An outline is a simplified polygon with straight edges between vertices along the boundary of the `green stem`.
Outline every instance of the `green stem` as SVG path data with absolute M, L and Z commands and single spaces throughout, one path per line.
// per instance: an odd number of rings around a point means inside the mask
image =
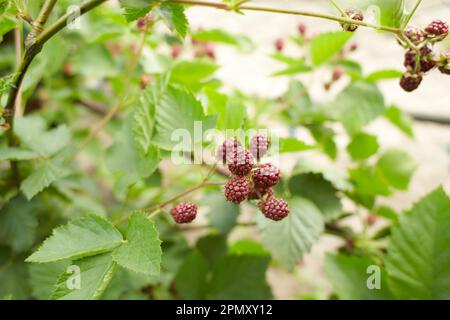
M 335 0 L 330 0 L 330 1 L 335 8 L 340 12 L 343 17 L 348 17 L 347 13 L 345 12 Z
M 32 28 L 27 37 L 25 43 L 25 47 L 28 48 L 33 45 L 37 36 L 42 32 L 47 21 L 57 1 L 58 0 L 46 0 L 43 5 L 39 14 L 35 21 L 32 24 Z
M 403 24 L 401 29 L 404 30 L 408 25 L 410 21 L 414 15 L 420 5 L 422 1 L 423 0 L 417 0 L 412 10 L 407 17 L 404 23 Z

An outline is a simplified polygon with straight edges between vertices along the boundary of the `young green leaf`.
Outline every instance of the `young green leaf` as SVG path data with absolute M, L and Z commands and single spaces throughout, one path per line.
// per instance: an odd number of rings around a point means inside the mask
M 392 227 L 392 236 L 385 262 L 389 277 L 389 284 L 398 299 L 450 299 L 450 232 L 450 199 L 443 188 L 439 188 L 422 199 L 410 210 L 400 217 L 399 225 Z
M 150 10 L 152 6 L 154 1 L 152 0 L 119 0 L 121 6 L 123 10 L 123 13 L 127 21 L 132 21 L 136 20 L 141 17 L 145 16 Z
M 123 241 L 122 235 L 110 222 L 98 216 L 92 214 L 74 220 L 65 225 L 54 229 L 52 235 L 43 242 L 39 249 L 26 259 L 27 262 L 36 262 L 41 263 L 57 261 L 66 259 L 70 259 L 74 260 L 90 256 L 109 251 L 121 245 Z
M 402 131 L 411 138 L 414 138 L 413 125 L 413 119 L 399 108 L 395 106 L 390 106 L 392 107 L 387 108 L 384 113 L 384 117 L 386 118 L 394 125 Z
M 347 149 L 353 160 L 364 160 L 372 156 L 378 151 L 379 147 L 378 141 L 376 136 L 365 133 L 360 133 L 352 137 L 352 141 L 350 143 L 347 147 Z
M 158 233 L 153 222 L 147 218 L 146 214 L 142 212 L 134 212 L 130 217 L 126 235 L 126 243 L 115 249 L 112 255 L 114 261 L 120 265 L 136 272 L 152 276 L 158 276 L 160 272 L 161 256 L 162 256 L 161 245 Z
M 34 151 L 13 147 L 0 147 L 0 161 L 5 160 L 30 160 L 39 157 L 39 154 Z
M 344 32 L 340 31 L 338 32 L 333 32 L 323 33 L 318 35 L 313 38 L 310 44 L 310 53 L 312 61 L 315 65 L 319 65 L 325 62 L 331 58 L 341 50 L 350 39 L 353 34 L 349 32 Z
M 389 183 L 393 187 L 400 190 L 407 190 L 410 181 L 417 167 L 416 161 L 412 158 L 410 154 L 406 152 L 401 150 L 392 149 L 385 152 L 380 158 L 377 163 L 377 167 L 383 174 L 385 178 Z
M 295 197 L 289 203 L 290 213 L 286 218 L 281 221 L 275 222 L 261 216 L 258 220 L 258 226 L 261 231 L 262 242 L 271 252 L 274 258 L 280 261 L 288 270 L 292 270 L 295 266 L 319 239 L 323 232 L 324 226 L 323 218 L 318 209 L 312 202 L 306 199 Z
M 189 24 L 184 12 L 184 5 L 168 2 L 164 2 L 160 4 L 158 11 L 169 29 L 175 32 L 182 38 L 186 36 L 188 28 L 188 24 Z

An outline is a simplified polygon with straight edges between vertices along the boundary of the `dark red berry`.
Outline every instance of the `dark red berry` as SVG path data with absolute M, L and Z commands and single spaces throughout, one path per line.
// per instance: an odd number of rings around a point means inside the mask
M 241 147 L 237 147 L 229 156 L 227 153 L 227 158 L 228 170 L 235 175 L 240 176 L 244 176 L 248 174 L 252 170 L 254 162 L 252 155 L 248 151 Z
M 224 164 L 226 164 L 227 160 L 227 156 L 228 157 L 235 152 L 236 152 L 237 148 L 241 146 L 241 145 L 237 139 L 233 138 L 228 138 L 230 139 L 225 140 L 219 148 L 218 147 L 217 153 L 217 157 L 218 161 L 220 161 Z
M 256 188 L 256 190 L 253 186 L 250 191 L 248 197 L 249 200 L 255 200 L 260 199 L 264 197 L 269 197 L 273 196 L 274 192 L 272 188 L 265 189 L 263 188 Z
M 425 29 L 426 32 L 429 37 L 434 38 L 439 41 L 444 39 L 448 34 L 448 24 L 445 22 L 441 20 L 433 20 Z
M 307 26 L 305 24 L 301 23 L 298 26 L 298 30 L 299 34 L 303 36 L 305 35 L 307 30 Z
M 254 184 L 256 188 L 261 188 L 266 189 L 277 185 L 281 178 L 280 170 L 276 167 L 270 163 L 263 164 L 254 171 L 252 176 Z
M 232 178 L 226 183 L 224 191 L 226 199 L 231 202 L 235 204 L 239 204 L 243 201 L 246 200 L 248 195 L 250 191 L 250 187 L 251 187 L 249 182 L 246 178 L 237 176 Z
M 420 29 L 413 26 L 408 26 L 404 32 L 404 34 L 413 44 L 418 45 L 424 41 L 425 39 L 425 35 L 426 35 L 424 31 Z
M 185 202 L 179 204 L 173 208 L 172 207 L 171 214 L 176 223 L 180 224 L 192 222 L 196 217 L 198 209 L 196 205 L 191 202 Z
M 420 62 L 419 67 L 421 68 L 417 71 L 423 72 L 427 72 L 434 68 L 436 65 L 436 61 L 434 60 L 433 53 L 432 49 L 428 46 L 426 46 L 420 49 L 421 58 L 420 56 Z M 415 71 L 416 57 L 416 52 L 413 50 L 408 50 L 405 55 L 405 59 L 404 64 L 407 69 L 411 71 Z
M 263 214 L 268 218 L 272 220 L 277 221 L 281 220 L 288 216 L 290 211 L 288 205 L 288 203 L 282 199 L 270 197 L 265 201 L 260 204 L 260 208 Z
M 359 21 L 363 21 L 364 20 L 364 16 L 362 11 L 358 9 L 349 9 L 347 10 L 346 11 L 346 16 L 349 18 L 353 20 Z M 358 25 L 347 23 L 341 23 L 341 25 L 344 31 L 348 31 L 353 32 L 357 30 L 358 29 Z
M 417 89 L 421 83 L 423 79 L 422 75 L 421 74 L 417 74 L 405 73 L 402 77 L 400 81 L 400 85 L 405 91 L 410 92 L 411 92 Z
M 350 45 L 349 51 L 352 52 L 357 50 L 358 49 L 358 45 L 355 43 L 354 43 Z
M 284 40 L 282 38 L 278 38 L 275 42 L 275 47 L 277 51 L 281 52 L 283 50 L 284 46 Z
M 267 152 L 270 147 L 271 142 L 270 141 L 269 137 L 266 136 L 266 135 L 258 134 L 254 136 L 253 136 L 250 142 L 250 152 L 253 156 L 255 158 L 259 161 Z
M 337 81 L 343 76 L 344 72 L 342 68 L 341 67 L 338 67 L 334 68 L 332 75 L 332 78 L 333 82 Z

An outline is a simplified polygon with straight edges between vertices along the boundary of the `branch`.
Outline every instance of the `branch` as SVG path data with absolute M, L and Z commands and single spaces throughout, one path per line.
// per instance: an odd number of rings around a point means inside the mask
M 405 21 L 402 26 L 402 29 L 406 28 L 420 5 L 422 1 L 423 0 L 417 0 L 412 10 L 409 14 L 405 20 Z
M 32 46 L 35 41 L 36 37 L 40 34 L 41 34 L 48 19 L 57 1 L 58 0 L 46 0 L 42 7 L 40 12 L 38 16 L 34 22 L 32 24 L 32 28 L 27 37 L 25 42 L 25 46 L 27 49 L 31 46 Z

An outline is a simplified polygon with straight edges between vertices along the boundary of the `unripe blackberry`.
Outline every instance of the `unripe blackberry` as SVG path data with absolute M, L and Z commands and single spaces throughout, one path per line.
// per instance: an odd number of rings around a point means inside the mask
M 284 46 L 284 40 L 281 38 L 277 38 L 279 39 L 276 39 L 275 43 L 275 47 L 277 51 L 281 52 L 283 50 Z
M 191 202 L 185 202 L 179 204 L 173 208 L 172 207 L 171 214 L 176 223 L 180 224 L 192 222 L 196 217 L 198 209 L 196 205 Z
M 252 187 L 249 193 L 248 198 L 250 200 L 255 200 L 260 199 L 264 197 L 269 197 L 273 196 L 274 192 L 275 191 L 271 188 L 266 189 L 262 188 L 256 188 Z
M 280 170 L 276 167 L 270 163 L 263 164 L 254 171 L 252 176 L 254 184 L 256 188 L 261 188 L 266 189 L 277 185 L 281 178 Z
M 241 147 L 236 147 L 231 154 L 227 154 L 227 158 L 228 170 L 235 175 L 240 176 L 244 176 L 248 174 L 252 170 L 254 162 L 252 156 L 248 151 Z
M 439 63 L 439 69 L 441 73 L 448 75 L 450 75 L 450 54 L 444 54 L 440 62 Z
M 290 211 L 288 205 L 288 203 L 282 199 L 270 197 L 265 201 L 260 204 L 260 208 L 263 214 L 268 218 L 275 221 L 279 221 L 283 219 L 288 216 Z
M 333 82 L 337 81 L 343 76 L 344 72 L 342 68 L 340 67 L 336 67 L 333 69 L 332 76 L 332 80 Z
M 423 79 L 422 75 L 420 74 L 413 74 L 406 72 L 402 77 L 400 81 L 400 85 L 405 91 L 410 92 L 411 92 L 417 89 L 421 83 Z
M 303 36 L 305 35 L 307 30 L 307 26 L 303 23 L 300 23 L 298 26 L 298 30 L 299 34 Z
M 269 138 L 266 135 L 258 134 L 254 136 L 253 136 L 250 142 L 250 152 L 253 156 L 255 158 L 259 161 L 267 152 L 270 147 L 271 142 Z
M 242 146 L 241 145 L 237 139 L 233 138 L 228 138 L 230 139 L 225 140 L 219 148 L 218 147 L 217 154 L 217 159 L 223 163 L 224 164 L 226 164 L 227 160 L 227 156 L 228 157 L 236 151 L 238 147 Z
M 433 53 L 432 49 L 428 46 L 425 46 L 420 49 L 420 55 L 421 53 L 420 59 L 419 70 L 417 71 L 423 72 L 427 72 L 434 68 L 436 65 L 436 61 L 434 60 Z M 404 64 L 407 69 L 411 71 L 415 71 L 416 57 L 416 52 L 413 50 L 408 50 L 405 55 L 405 57 Z
M 362 11 L 358 9 L 347 9 L 346 12 L 347 17 L 353 20 L 359 21 L 363 21 L 364 20 L 364 16 Z M 358 25 L 347 23 L 341 23 L 341 25 L 344 31 L 354 32 L 355 31 L 358 29 Z
M 444 39 L 448 34 L 448 24 L 445 22 L 441 20 L 434 20 L 425 28 L 426 34 L 427 32 L 428 37 L 435 39 L 436 41 L 440 41 Z
M 408 26 L 404 32 L 404 34 L 413 44 L 418 45 L 422 43 L 425 39 L 426 34 L 425 33 L 424 31 L 420 29 L 413 26 Z
M 246 200 L 248 195 L 250 191 L 250 187 L 251 187 L 249 182 L 246 178 L 237 176 L 230 179 L 226 184 L 224 189 L 224 193 L 227 200 L 235 204 L 239 204 L 243 201 Z

